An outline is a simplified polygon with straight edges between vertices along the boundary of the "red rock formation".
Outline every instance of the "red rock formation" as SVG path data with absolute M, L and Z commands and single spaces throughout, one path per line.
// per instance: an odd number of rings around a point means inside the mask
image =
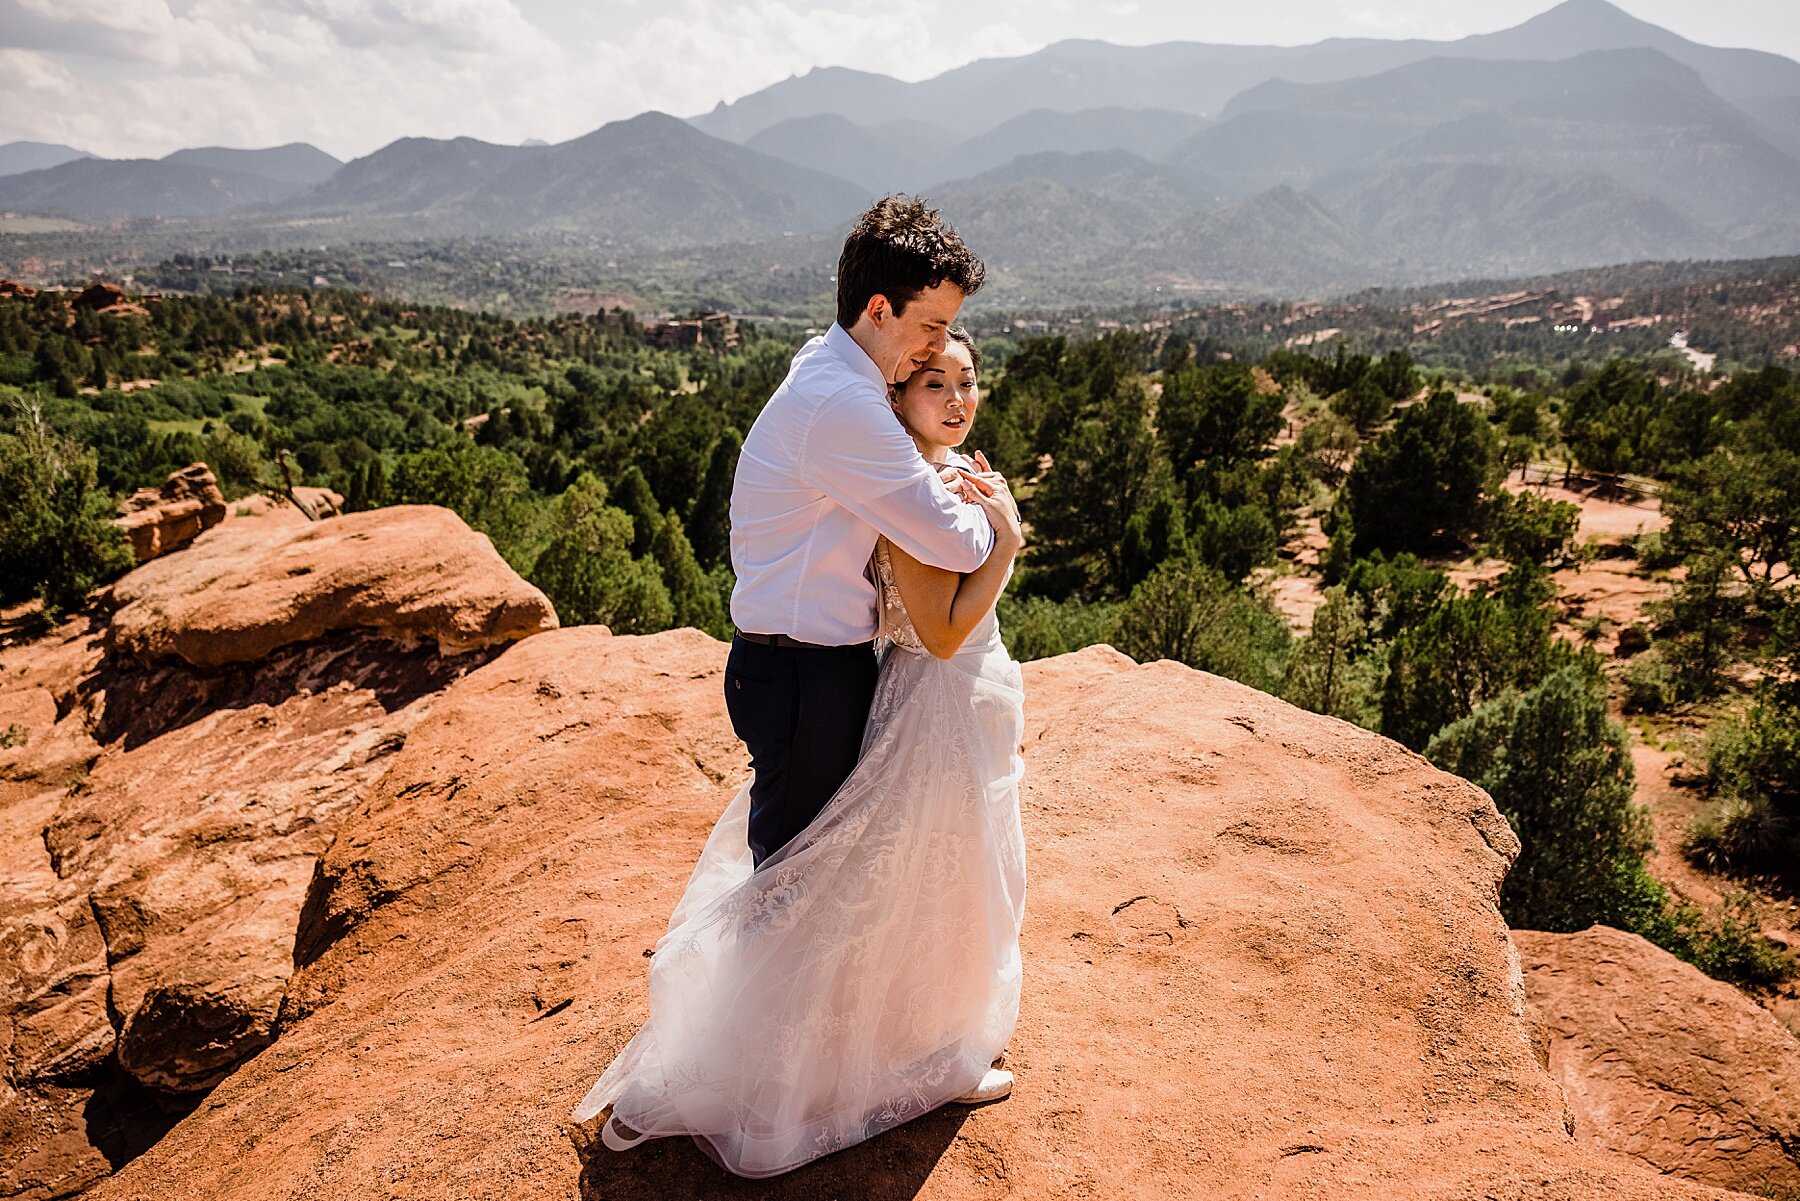
M 1029 667 L 1024 810 L 1030 860 L 1024 1011 L 1007 1059 L 1020 1080 L 1011 1100 L 972 1111 L 950 1106 L 788 1176 L 748 1184 L 727 1178 L 687 1140 L 661 1140 L 625 1155 L 571 1146 L 559 1123 L 645 1015 L 644 962 L 713 819 L 746 770 L 718 687 L 726 648 L 691 630 L 616 640 L 579 627 L 529 638 L 448 688 L 342 820 L 309 894 L 277 1043 L 235 1071 L 159 1143 L 93 1192 L 96 1198 L 792 1197 L 1061 1198 L 1700 1198 L 1732 1195 L 1660 1174 L 1570 1136 L 1563 1096 L 1532 1050 L 1518 960 L 1496 908 L 1496 887 L 1518 847 L 1488 797 L 1390 742 L 1169 662 L 1139 667 L 1103 647 Z
M 114 284 L 103 282 L 95 282 L 82 290 L 70 301 L 73 307 L 102 311 L 129 303 L 129 298 L 122 288 Z
M 1516 931 L 1530 1001 L 1548 1034 L 1549 1067 L 1567 1095 L 1582 1142 L 1637 1158 L 1663 1171 L 1731 1188 L 1800 1190 L 1800 1040 L 1735 988 L 1711 978 L 1635 934 L 1597 925 L 1575 935 Z
M 40 640 L 0 650 L 0 730 L 22 729 L 24 744 L 0 748 L 0 1012 L 0 1197 L 70 1196 L 151 1143 L 208 1089 L 273 1040 L 294 963 L 294 937 L 317 860 L 352 807 L 446 684 L 555 618 L 544 600 L 448 511 L 418 508 L 361 513 L 343 541 L 319 537 L 299 515 L 227 522 L 178 555 L 152 561 L 120 580 L 132 636 L 118 645 L 96 614 L 79 615 Z M 322 620 L 307 587 L 323 579 L 340 595 L 338 615 Z M 362 544 L 413 553 L 411 597 L 394 592 L 406 567 Z M 194 645 L 216 649 L 199 672 L 179 652 Z
M 204 530 L 225 519 L 227 507 L 213 473 L 204 463 L 197 462 L 171 474 L 159 488 L 140 488 L 122 503 L 123 515 L 114 521 L 126 531 L 138 562 L 142 563 L 188 544 Z
M 291 490 L 294 503 L 302 509 L 309 518 L 316 519 L 338 515 L 343 512 L 344 499 L 342 495 L 328 488 L 296 485 Z
M 548 599 L 512 572 L 485 536 L 473 532 L 447 508 L 406 504 L 311 523 L 229 522 L 195 541 L 180 555 L 151 561 L 118 581 L 111 590 L 118 607 L 107 630 L 108 649 L 147 662 L 174 657 L 199 668 L 253 662 L 288 643 L 314 640 L 334 630 L 369 629 L 405 645 L 428 639 L 448 654 L 532 635 L 557 623 Z
M 39 290 L 22 283 L 8 279 L 0 279 L 0 296 L 14 296 L 24 299 L 35 297 Z

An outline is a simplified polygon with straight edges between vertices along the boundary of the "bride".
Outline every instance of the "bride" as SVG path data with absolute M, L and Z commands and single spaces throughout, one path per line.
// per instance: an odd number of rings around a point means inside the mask
M 1020 990 L 1019 937 L 1026 879 L 1018 799 L 1023 690 L 1020 670 L 1002 644 L 993 610 L 1023 541 L 1016 505 L 979 452 L 973 462 L 951 452 L 965 440 L 979 404 L 977 351 L 966 333 L 953 327 L 947 347 L 893 391 L 892 406 L 928 461 L 960 466 L 996 531 L 995 548 L 982 568 L 964 577 L 920 563 L 881 538 L 871 565 L 882 599 L 880 672 L 857 767 L 813 822 L 754 870 L 747 842 L 748 784 L 736 794 L 714 827 L 649 966 L 649 1018 L 571 1114 L 581 1124 L 604 1114 L 602 1140 L 619 1151 L 650 1137 L 690 1135 L 723 1167 L 746 1178 L 773 1176 L 878 1134 L 950 1101 L 992 1101 L 1010 1092 L 1012 1074 L 994 1067 L 1016 1025 Z

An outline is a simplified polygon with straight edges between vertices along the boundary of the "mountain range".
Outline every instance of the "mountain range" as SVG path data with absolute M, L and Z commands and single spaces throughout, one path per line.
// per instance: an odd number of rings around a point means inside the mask
M 1284 292 L 1554 270 L 1639 259 L 1770 255 L 1800 250 L 1800 63 L 1765 52 L 1704 46 L 1632 17 L 1604 0 L 1570 0 L 1511 29 L 1448 42 L 1335 39 L 1299 47 L 1063 42 L 1018 58 L 981 60 L 916 83 L 839 68 L 818 68 L 686 121 L 652 111 L 553 146 L 407 137 L 346 164 L 304 144 L 257 151 L 185 150 L 156 161 L 77 158 L 4 174 L 32 153 L 80 155 L 70 148 L 0 149 L 0 210 L 80 219 L 182 218 L 203 242 L 208 228 L 256 226 L 266 239 L 445 238 L 583 238 L 636 256 L 717 247 L 716 259 L 765 273 L 830 262 L 842 227 L 871 197 L 893 189 L 930 194 L 994 268 L 995 293 L 1019 301 L 1147 298 L 1191 292 Z

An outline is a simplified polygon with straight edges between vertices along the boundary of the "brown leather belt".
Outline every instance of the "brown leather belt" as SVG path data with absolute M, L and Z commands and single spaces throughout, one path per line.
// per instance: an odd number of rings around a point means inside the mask
M 838 647 L 815 644 L 798 640 L 784 634 L 767 634 L 738 631 L 737 636 L 748 641 L 771 646 L 804 649 L 843 649 Z

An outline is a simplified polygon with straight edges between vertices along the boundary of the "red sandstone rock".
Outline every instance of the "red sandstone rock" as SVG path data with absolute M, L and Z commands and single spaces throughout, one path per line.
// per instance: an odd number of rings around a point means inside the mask
M 304 510 L 306 515 L 314 520 L 337 515 L 343 512 L 344 499 L 342 495 L 328 488 L 295 485 L 292 490 L 294 501 Z
M 228 509 L 212 472 L 204 463 L 197 462 L 170 475 L 160 488 L 139 489 L 123 503 L 123 515 L 114 521 L 126 531 L 138 562 L 142 563 L 188 544 L 204 530 L 223 521 Z
M 147 662 L 174 657 L 201 668 L 256 661 L 281 646 L 341 630 L 368 629 L 406 645 L 428 639 L 447 654 L 496 645 L 555 627 L 557 615 L 541 592 L 518 577 L 483 536 L 470 530 L 453 512 L 436 506 L 402 505 L 306 523 L 230 522 L 195 540 L 182 554 L 145 563 L 112 585 L 117 610 L 108 629 L 108 650 Z
M 308 901 L 278 1042 L 237 1070 L 159 1143 L 93 1192 L 95 1198 L 759 1197 L 1441 1199 L 1709 1198 L 1735 1195 L 1668 1176 L 1570 1136 L 1562 1093 L 1533 1053 L 1518 960 L 1496 909 L 1496 886 L 1518 847 L 1488 797 L 1391 742 L 1171 663 L 1137 666 L 1103 647 L 1029 667 L 1024 812 L 1030 867 L 1022 1018 L 1007 1057 L 1019 1083 L 1010 1100 L 971 1111 L 953 1105 L 785 1177 L 751 1183 L 726 1177 L 687 1140 L 657 1141 L 626 1155 L 575 1149 L 560 1128 L 565 1115 L 645 1016 L 645 962 L 712 821 L 746 771 L 721 704 L 724 646 L 692 631 L 619 639 L 581 627 L 529 638 L 449 687 L 341 823 Z
M 306 624 L 284 634 L 279 606 L 254 613 L 230 580 L 201 573 L 275 649 L 261 658 L 194 669 L 181 658 L 108 655 L 109 631 L 93 612 L 76 616 L 37 640 L 0 649 L 0 729 L 23 732 L 0 757 L 0 1109 L 0 1198 L 70 1196 L 155 1140 L 209 1088 L 274 1039 L 294 962 L 294 939 L 318 858 L 331 843 L 340 817 L 360 798 L 447 682 L 491 658 L 521 633 L 506 607 L 542 602 L 480 539 L 440 509 L 363 515 L 362 537 L 417 554 L 414 578 L 421 604 L 466 603 L 465 624 L 445 624 L 469 642 L 487 619 L 492 642 L 449 656 L 432 637 L 404 649 L 380 625 Z M 241 523 L 251 533 L 221 565 L 249 581 L 277 578 L 295 562 L 293 539 L 314 528 L 296 513 L 297 528 L 273 517 Z M 186 617 L 215 628 L 207 609 L 170 604 L 192 572 L 164 575 L 173 592 L 159 592 L 131 574 L 133 603 L 155 608 L 160 633 L 180 645 Z M 371 588 L 403 608 L 404 563 L 364 551 Z M 327 546 L 312 547 L 313 559 L 344 588 L 357 588 L 355 572 Z M 196 555 L 221 528 L 153 569 Z
M 1573 935 L 1514 931 L 1525 969 L 1528 996 L 1549 1034 L 1549 1066 L 1569 1100 L 1581 1141 L 1634 1157 L 1661 1170 L 1726 1187 L 1800 1189 L 1800 1040 L 1740 991 L 1705 974 L 1637 935 L 1598 925 Z
M 71 301 L 72 307 L 102 310 L 129 303 L 127 295 L 122 288 L 114 284 L 103 282 L 95 282 L 82 290 Z

